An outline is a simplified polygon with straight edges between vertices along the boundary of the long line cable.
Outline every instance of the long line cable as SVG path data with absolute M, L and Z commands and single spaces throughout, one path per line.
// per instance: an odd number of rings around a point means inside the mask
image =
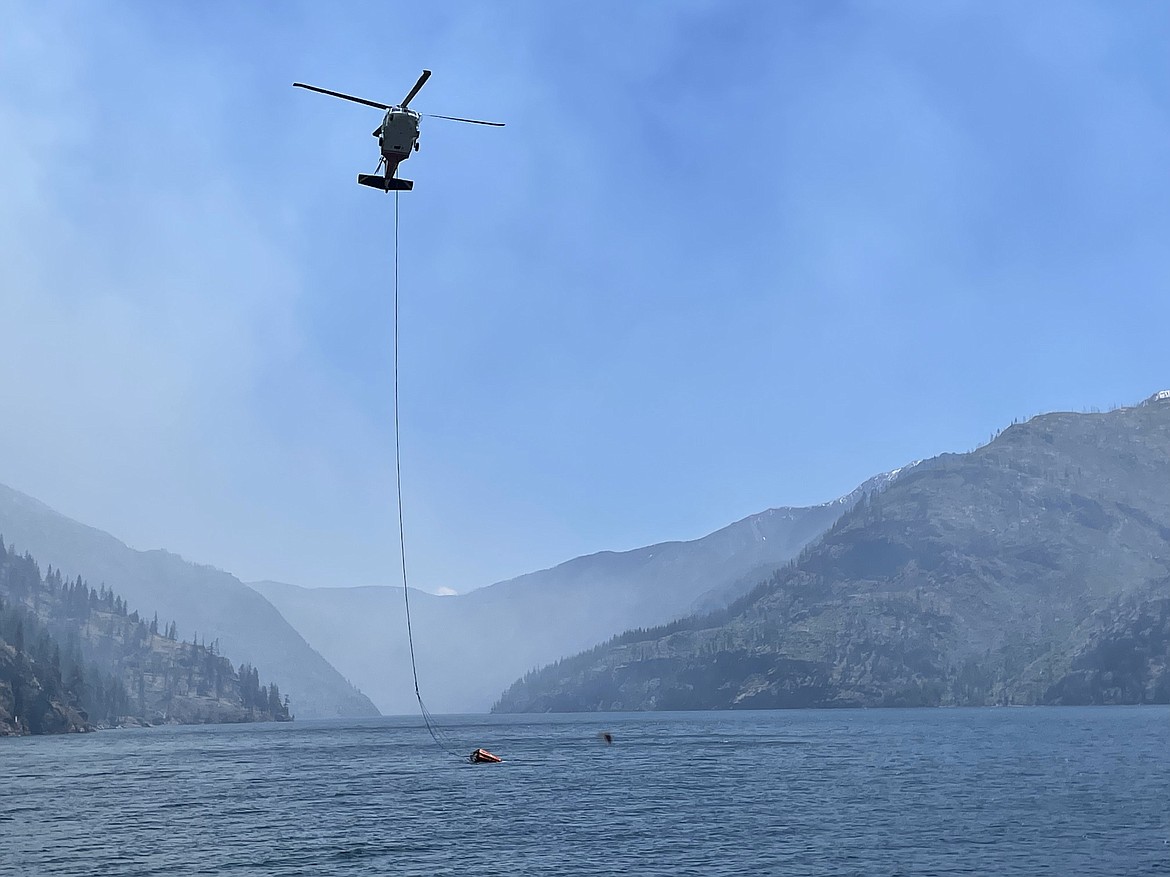
M 400 541 L 400 553 L 410 657 L 415 694 L 425 726 L 437 745 L 447 753 L 456 757 L 464 758 L 451 739 L 437 724 L 422 699 L 419 685 L 413 640 L 405 545 L 401 458 L 399 399 L 399 193 L 396 189 L 394 204 L 394 390 L 393 402 L 398 523 Z

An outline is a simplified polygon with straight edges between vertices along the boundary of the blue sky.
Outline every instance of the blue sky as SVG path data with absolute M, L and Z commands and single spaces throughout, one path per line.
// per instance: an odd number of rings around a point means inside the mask
M 290 88 L 294 79 L 393 103 L 426 67 L 435 73 L 413 104 L 419 111 L 504 120 L 503 130 L 424 119 L 420 151 L 401 168 L 417 187 L 401 198 L 402 404 L 408 551 L 413 584 L 462 591 L 590 552 L 696 537 L 766 507 L 827 502 L 875 473 L 943 452 L 968 450 L 1017 417 L 1133 402 L 1170 384 L 1166 339 L 1170 316 L 1170 6 L 1160 2 L 554 3 L 491 4 L 3 3 L 0 52 L 0 296 L 5 343 L 0 346 L 0 480 L 141 548 L 164 547 L 243 576 L 313 585 L 398 584 L 393 498 L 391 198 L 354 185 L 354 174 L 375 169 L 378 111 Z

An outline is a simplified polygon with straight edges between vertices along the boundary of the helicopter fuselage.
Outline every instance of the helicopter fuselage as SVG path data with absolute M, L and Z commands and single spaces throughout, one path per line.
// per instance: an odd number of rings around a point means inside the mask
M 387 165 L 387 177 L 392 176 L 394 170 L 400 162 L 410 157 L 411 152 L 417 150 L 418 146 L 420 115 L 408 109 L 393 107 L 386 112 L 381 126 L 373 134 L 378 137 L 381 154 Z

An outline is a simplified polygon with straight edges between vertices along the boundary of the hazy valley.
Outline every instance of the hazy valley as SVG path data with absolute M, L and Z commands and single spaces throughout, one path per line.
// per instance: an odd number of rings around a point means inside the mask
M 668 542 L 626 552 L 601 552 L 457 596 L 410 594 L 419 682 L 429 708 L 441 712 L 622 710 L 1030 703 L 1164 703 L 1170 695 L 1167 654 L 1170 649 L 1170 402 L 1154 399 L 1105 414 L 1048 414 L 1011 426 L 986 446 L 967 454 L 947 454 L 871 479 L 843 498 L 814 507 L 769 509 L 690 542 Z M 174 695 L 206 696 L 236 671 L 215 669 L 214 653 L 182 658 L 189 679 L 177 690 L 182 639 L 196 635 L 232 660 L 254 666 L 291 698 L 293 712 L 306 717 L 415 712 L 402 589 L 394 586 L 308 589 L 270 581 L 246 586 L 230 574 L 189 563 L 165 551 L 139 552 L 7 488 L 0 488 L 0 531 L 9 543 L 51 562 L 50 575 L 8 599 L 41 616 L 79 587 L 74 569 L 127 598 L 94 606 L 109 639 L 172 655 L 116 663 L 141 714 L 183 716 Z M 128 605 L 160 613 L 162 635 L 138 614 L 124 622 Z M 110 648 L 94 645 L 91 620 L 78 629 L 87 657 Z M 238 704 L 220 710 L 225 719 L 239 716 Z M 196 681 L 194 667 L 203 661 L 209 675 Z M 171 635 L 169 619 L 178 620 L 181 636 Z M 208 720 L 188 708 L 187 720 Z
M 531 669 L 593 645 L 629 628 L 663 623 L 705 609 L 722 606 L 747 591 L 821 535 L 864 495 L 882 490 L 897 477 L 898 471 L 875 477 L 850 494 L 832 502 L 806 508 L 776 508 L 748 517 L 694 541 L 664 543 L 624 552 L 600 552 L 464 594 L 443 597 L 412 591 L 411 607 L 420 680 L 428 707 L 441 712 L 485 712 L 509 683 Z M 409 713 L 415 710 L 402 588 L 398 587 L 326 588 L 306 589 L 272 581 L 251 584 L 277 607 L 308 642 L 373 699 L 384 713 Z

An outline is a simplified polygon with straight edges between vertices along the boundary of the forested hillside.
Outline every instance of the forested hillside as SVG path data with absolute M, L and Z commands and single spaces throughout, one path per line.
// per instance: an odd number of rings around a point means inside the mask
M 141 611 L 180 621 L 184 639 L 197 633 L 209 643 L 216 642 L 236 661 L 252 664 L 291 696 L 299 717 L 320 717 L 378 715 L 376 707 L 340 675 L 318 652 L 314 651 L 269 602 L 225 571 L 192 563 L 164 550 L 138 551 L 130 548 L 109 534 L 64 517 L 38 501 L 0 484 L 0 531 L 9 543 L 18 545 L 42 562 L 115 588 L 120 596 Z
M 1024 703 L 1170 703 L 1170 401 L 1155 400 L 1103 414 L 1050 413 L 1010 427 L 991 443 L 969 454 L 939 456 L 906 473 L 885 491 L 866 498 L 800 557 L 724 611 L 622 635 L 607 644 L 529 675 L 509 688 L 495 708 L 500 711 L 743 708 Z
M 287 720 L 291 715 L 275 684 L 263 686 L 254 667 L 244 664 L 237 669 L 219 652 L 217 643 L 181 642 L 174 620 L 160 630 L 157 615 L 148 622 L 120 596 L 103 585 L 95 590 L 79 577 L 71 581 L 50 566 L 43 575 L 35 560 L 0 541 L 0 734 L 75 731 L 126 723 L 191 723 Z

